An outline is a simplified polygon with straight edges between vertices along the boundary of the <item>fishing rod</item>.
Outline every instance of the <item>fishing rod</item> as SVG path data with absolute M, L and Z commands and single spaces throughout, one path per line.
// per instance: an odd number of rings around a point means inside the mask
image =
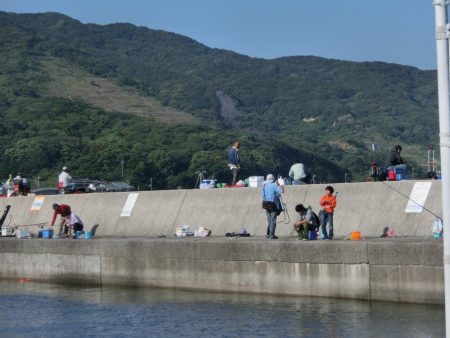
M 284 216 L 284 220 L 276 222 L 279 223 L 284 222 L 284 224 L 289 224 L 290 222 L 290 218 L 286 203 L 285 204 L 281 196 L 279 196 L 280 203 L 282 208 L 282 211 Z
M 2 226 L 4 222 L 11 207 L 10 205 L 7 205 L 4 210 L 2 215 L 0 219 L 0 227 Z
M 14 226 L 14 228 L 25 227 L 34 226 L 38 226 L 36 227 L 42 228 L 48 224 L 45 222 L 41 222 L 43 223 L 36 223 L 30 224 L 18 225 Z

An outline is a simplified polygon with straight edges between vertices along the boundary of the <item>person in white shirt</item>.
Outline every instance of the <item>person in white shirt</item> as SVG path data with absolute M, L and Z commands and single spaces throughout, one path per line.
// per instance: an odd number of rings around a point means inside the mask
M 58 183 L 58 188 L 62 194 L 63 192 L 64 194 L 64 189 L 71 183 L 72 179 L 71 175 L 67 173 L 68 168 L 64 166 L 62 169 L 62 171 L 59 176 Z
M 73 231 L 73 236 L 75 237 L 76 232 L 79 231 L 83 231 L 83 223 L 79 217 L 75 214 L 72 211 L 69 216 L 67 218 L 64 224 L 64 234 L 68 236 L 68 231 L 70 227 Z
M 303 163 L 296 163 L 291 166 L 289 173 L 289 177 L 291 177 L 292 183 L 292 185 L 305 184 L 306 184 L 306 180 L 307 176 L 305 172 Z

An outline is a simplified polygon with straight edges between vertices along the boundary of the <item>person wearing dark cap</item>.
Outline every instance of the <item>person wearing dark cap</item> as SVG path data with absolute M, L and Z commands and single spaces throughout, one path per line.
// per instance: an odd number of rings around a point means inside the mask
M 396 145 L 391 151 L 388 163 L 389 166 L 394 166 L 403 164 L 403 160 L 401 154 L 402 148 L 400 145 Z
M 298 234 L 299 239 L 308 240 L 308 231 L 315 231 L 318 229 L 319 225 L 313 215 L 313 212 L 311 206 L 306 207 L 302 204 L 296 205 L 295 210 L 298 214 L 298 220 L 294 224 L 294 229 Z
M 228 166 L 230 169 L 232 173 L 232 184 L 230 185 L 236 185 L 238 174 L 239 169 L 240 171 L 240 160 L 238 152 L 240 148 L 240 142 L 238 141 L 237 140 L 229 150 L 228 153 Z
M 67 172 L 68 170 L 68 169 L 65 165 L 62 169 L 62 171 L 59 176 L 58 183 L 58 189 L 61 194 L 63 194 L 68 185 L 71 183 L 72 179 L 71 175 Z
M 16 189 L 14 189 L 19 191 L 23 184 L 23 178 L 21 173 L 20 172 L 14 177 L 13 182 L 13 183 L 15 187 L 17 186 L 18 188 Z
M 54 225 L 57 217 L 57 215 L 61 215 L 61 221 L 59 233 L 61 234 L 63 230 L 63 226 L 65 223 L 67 218 L 70 216 L 71 212 L 71 208 L 69 205 L 63 204 L 58 205 L 57 203 L 53 203 L 52 207 L 54 211 L 51 223 L 51 228 Z

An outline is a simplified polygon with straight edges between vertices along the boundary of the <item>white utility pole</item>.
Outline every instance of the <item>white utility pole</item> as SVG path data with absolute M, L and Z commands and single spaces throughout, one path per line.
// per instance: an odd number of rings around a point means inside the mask
M 447 21 L 447 0 L 434 0 L 433 3 L 435 7 L 436 33 L 437 63 L 438 87 L 439 118 L 440 136 L 441 173 L 443 173 L 442 178 L 442 204 L 444 229 L 443 233 L 444 237 L 444 255 L 443 260 L 444 266 L 445 300 L 446 336 L 450 338 L 450 240 L 450 227 L 448 227 L 450 214 L 450 120 L 449 87 L 449 27 Z

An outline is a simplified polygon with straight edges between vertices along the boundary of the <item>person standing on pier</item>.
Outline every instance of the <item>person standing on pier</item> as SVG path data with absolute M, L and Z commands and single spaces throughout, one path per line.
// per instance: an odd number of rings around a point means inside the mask
M 229 150 L 228 153 L 228 166 L 230 169 L 232 173 L 232 184 L 230 185 L 236 185 L 238 174 L 239 169 L 240 171 L 240 160 L 238 152 L 240 148 L 240 142 L 238 141 L 237 140 Z
M 320 204 L 323 209 L 323 216 L 321 220 L 321 228 L 323 239 L 331 240 L 333 237 L 333 218 L 334 210 L 336 206 L 336 199 L 334 195 L 333 197 L 334 189 L 332 186 L 327 186 L 325 190 L 325 194 L 321 197 Z M 327 224 L 329 229 L 327 233 Z
M 299 162 L 295 162 L 291 167 L 289 171 L 289 176 L 291 179 L 291 184 L 294 185 L 306 184 L 307 175 L 306 175 L 304 167 L 304 164 Z
M 59 193 L 64 194 L 65 190 L 70 183 L 71 183 L 72 179 L 71 175 L 68 173 L 68 169 L 65 165 L 62 169 L 62 171 L 59 176 L 58 181 L 58 187 Z
M 276 220 L 281 211 L 281 203 L 280 199 L 281 195 L 284 191 L 284 187 L 278 181 L 274 181 L 274 177 L 272 174 L 268 174 L 266 178 L 266 182 L 263 187 L 262 192 L 262 197 L 263 201 L 262 205 L 266 212 L 267 220 L 268 221 L 267 236 L 266 237 L 270 239 L 276 239 L 279 237 L 275 236 L 276 224 Z
M 396 146 L 392 148 L 388 161 L 388 165 L 390 166 L 394 166 L 403 164 L 404 163 L 403 159 L 401 155 L 402 148 L 400 145 L 396 145 Z

